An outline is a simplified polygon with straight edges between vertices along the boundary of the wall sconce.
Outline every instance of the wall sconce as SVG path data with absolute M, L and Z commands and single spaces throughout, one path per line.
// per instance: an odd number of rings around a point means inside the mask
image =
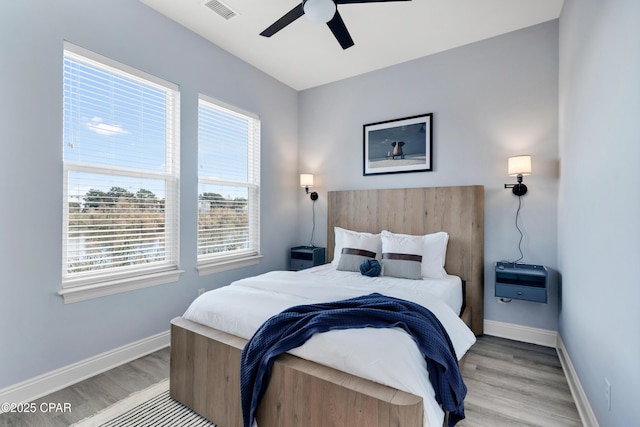
M 309 188 L 313 186 L 314 182 L 314 178 L 313 174 L 300 174 L 300 186 L 305 188 L 305 190 L 306 194 L 310 194 L 310 196 L 311 200 L 315 201 L 319 198 L 317 192 L 313 192 L 309 193 Z
M 522 183 L 524 175 L 531 175 L 531 155 L 523 155 L 521 156 L 510 157 L 508 160 L 508 175 L 517 177 L 517 184 L 505 184 L 505 188 L 512 188 L 512 193 L 520 197 L 527 193 L 527 187 Z
M 300 174 L 300 186 L 306 189 L 305 190 L 306 194 L 310 194 L 310 197 L 313 202 L 312 205 L 312 224 L 313 224 L 312 228 L 310 241 L 309 246 L 311 247 L 315 247 L 313 241 L 315 230 L 315 202 L 318 198 L 318 192 L 313 192 L 309 193 L 309 188 L 313 186 L 314 182 L 314 178 L 313 174 Z

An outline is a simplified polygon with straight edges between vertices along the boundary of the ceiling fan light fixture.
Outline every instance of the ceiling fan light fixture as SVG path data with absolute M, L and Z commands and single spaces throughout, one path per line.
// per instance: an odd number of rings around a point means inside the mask
M 336 12 L 336 4 L 331 0 L 306 0 L 304 3 L 303 8 L 305 16 L 312 22 L 323 23 L 329 22 L 334 16 Z

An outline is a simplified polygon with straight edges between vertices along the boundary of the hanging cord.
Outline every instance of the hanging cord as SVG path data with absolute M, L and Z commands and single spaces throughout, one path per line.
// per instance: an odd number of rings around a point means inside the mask
M 313 241 L 315 230 L 315 205 L 316 201 L 314 199 L 312 202 L 312 229 L 310 242 L 309 246 L 311 247 L 315 247 L 313 243 Z
M 518 196 L 518 200 L 519 202 L 517 212 L 516 211 L 515 224 L 516 228 L 520 235 L 518 246 L 518 249 L 521 257 L 514 261 L 513 262 L 514 264 L 517 263 L 523 259 L 523 254 L 521 246 L 522 244 L 523 238 L 523 234 L 518 224 L 519 213 L 521 209 L 522 203 L 522 196 Z

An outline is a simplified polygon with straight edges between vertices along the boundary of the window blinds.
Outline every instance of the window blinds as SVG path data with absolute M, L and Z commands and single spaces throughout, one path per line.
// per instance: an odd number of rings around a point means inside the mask
M 198 262 L 215 261 L 221 257 L 244 256 L 259 254 L 260 154 L 260 122 L 258 117 L 201 95 L 199 100 L 198 133 L 198 157 L 199 171 L 198 200 Z
M 178 212 L 179 140 L 178 136 L 179 114 L 179 95 L 177 86 L 72 45 L 65 42 L 63 78 L 63 128 L 64 198 L 63 281 L 80 277 L 99 281 L 118 274 L 135 275 L 150 271 L 176 269 L 178 261 Z

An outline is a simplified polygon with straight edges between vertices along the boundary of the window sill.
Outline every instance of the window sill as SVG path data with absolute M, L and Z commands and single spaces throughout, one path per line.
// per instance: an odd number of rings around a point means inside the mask
M 250 255 L 250 256 L 231 258 L 219 258 L 212 260 L 203 261 L 198 264 L 197 268 L 199 276 L 202 276 L 228 270 L 240 268 L 258 264 L 264 256 L 262 255 Z
M 77 285 L 61 289 L 58 294 L 62 296 L 65 304 L 73 303 L 134 290 L 178 281 L 179 275 L 185 271 L 182 270 L 170 270 L 141 276 L 129 277 L 83 285 Z

